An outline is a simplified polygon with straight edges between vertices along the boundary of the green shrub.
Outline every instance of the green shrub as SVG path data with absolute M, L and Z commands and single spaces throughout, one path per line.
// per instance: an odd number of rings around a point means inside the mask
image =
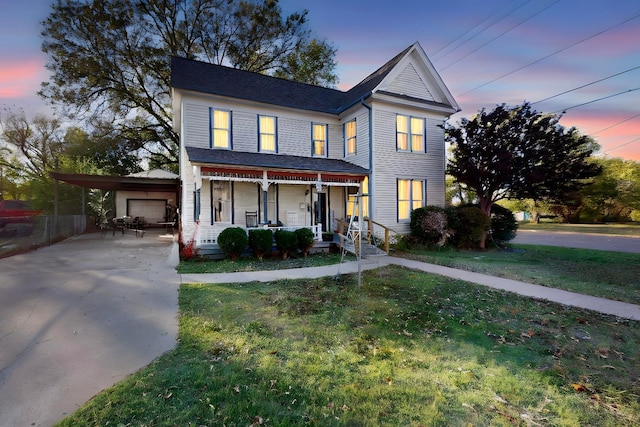
M 451 206 L 445 207 L 445 211 L 449 230 L 449 236 L 447 242 L 448 245 L 454 247 L 459 247 L 460 241 L 460 235 L 461 223 L 460 216 L 458 211 L 460 207 Z
M 250 247 L 258 259 L 262 260 L 265 254 L 271 251 L 273 244 L 273 234 L 271 230 L 267 229 L 252 229 L 249 231 L 248 242 Z
M 233 260 L 237 260 L 248 245 L 248 238 L 244 229 L 239 227 L 230 227 L 223 230 L 219 235 L 217 241 L 218 244 L 225 254 L 229 256 Z
M 444 208 L 436 206 L 428 206 L 415 209 L 411 212 L 410 223 L 410 227 L 411 235 L 417 243 L 442 246 L 444 245 L 449 234 L 447 218 Z
M 294 231 L 296 235 L 297 239 L 297 247 L 302 253 L 305 258 L 309 251 L 315 243 L 315 236 L 313 232 L 308 228 L 301 228 Z
M 482 237 L 483 233 L 488 231 L 490 224 L 490 219 L 476 206 L 462 206 L 457 209 L 458 216 L 460 221 L 458 229 L 454 230 L 457 236 L 457 242 L 459 248 L 472 249 L 478 248 Z
M 496 204 L 493 204 L 491 211 L 491 235 L 496 244 L 502 244 L 515 238 L 518 228 L 518 224 L 511 210 Z
M 282 230 L 277 230 L 274 234 L 277 249 L 279 250 L 283 259 L 287 259 L 290 251 L 296 249 L 298 243 L 296 234 L 292 231 Z

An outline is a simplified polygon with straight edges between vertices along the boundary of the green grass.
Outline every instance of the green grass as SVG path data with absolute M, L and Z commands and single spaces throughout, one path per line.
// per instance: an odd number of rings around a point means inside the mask
M 640 304 L 640 254 L 533 245 L 510 245 L 510 250 L 463 251 L 447 250 L 436 251 L 415 250 L 398 254 L 399 256 L 431 263 L 552 287 L 636 304 Z
M 326 253 L 320 252 L 311 254 L 306 257 L 291 257 L 285 260 L 275 257 L 266 257 L 261 261 L 254 257 L 243 257 L 235 261 L 229 259 L 217 260 L 210 260 L 199 258 L 186 261 L 180 261 L 176 271 L 181 274 L 194 273 L 198 274 L 203 273 L 223 273 L 274 270 L 311 267 L 338 264 L 342 257 L 339 253 Z M 347 255 L 344 260 L 355 260 L 356 258 L 351 255 Z
M 305 426 L 540 426 L 630 426 L 640 424 L 640 323 L 572 309 L 458 281 L 395 267 L 364 272 L 361 288 L 351 274 L 340 278 L 241 284 L 191 284 L 180 287 L 180 328 L 178 348 L 96 397 L 59 425 L 63 426 Z
M 570 232 L 583 233 L 606 234 L 629 236 L 636 236 L 640 237 L 640 223 L 610 224 L 567 224 L 552 222 L 541 222 L 539 225 L 534 222 L 527 222 L 519 225 L 519 230 L 534 230 L 556 232 Z

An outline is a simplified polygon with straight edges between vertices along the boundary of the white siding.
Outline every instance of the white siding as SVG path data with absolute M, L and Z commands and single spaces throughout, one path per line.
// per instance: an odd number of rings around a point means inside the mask
M 258 212 L 258 218 L 262 218 L 260 210 L 259 200 L 261 200 L 261 191 L 259 185 L 253 183 L 235 182 L 233 191 L 234 199 L 233 205 L 234 211 L 235 226 L 246 227 L 246 211 Z
M 396 79 L 389 84 L 387 91 L 395 93 L 433 101 L 434 98 L 429 89 L 414 67 L 413 64 L 409 63 Z
M 311 206 L 310 203 L 310 196 L 305 194 L 305 190 L 309 190 L 309 186 L 305 185 L 280 185 L 279 190 L 278 219 L 286 226 L 307 226 L 311 225 L 311 212 L 307 210 L 307 205 Z
M 209 108 L 206 104 L 190 103 L 185 103 L 183 111 L 184 115 L 184 121 L 183 138 L 187 145 L 195 147 L 205 148 L 209 148 L 210 144 L 210 131 L 209 126 L 210 122 L 209 115 Z
M 258 148 L 258 115 L 255 113 L 238 109 L 232 109 L 232 146 L 234 151 L 256 152 Z
M 355 119 L 357 128 L 356 138 L 356 154 L 347 155 L 345 151 L 345 144 L 342 126 L 340 129 L 340 135 L 342 142 L 340 150 L 344 157 L 344 160 L 362 167 L 369 170 L 369 111 L 364 107 L 360 105 L 350 111 L 341 118 L 341 123 L 343 124 Z
M 400 232 L 408 232 L 408 224 L 397 222 L 397 188 L 396 184 L 398 179 L 427 180 L 426 204 L 444 206 L 444 151 L 443 130 L 436 126 L 442 122 L 442 118 L 430 117 L 423 111 L 397 111 L 386 106 L 379 105 L 374 110 L 375 136 L 373 168 L 375 172 L 371 180 L 371 190 L 374 195 L 374 208 L 372 218 Z M 427 147 L 427 153 L 400 152 L 396 151 L 396 113 L 408 114 L 420 117 L 426 117 Z

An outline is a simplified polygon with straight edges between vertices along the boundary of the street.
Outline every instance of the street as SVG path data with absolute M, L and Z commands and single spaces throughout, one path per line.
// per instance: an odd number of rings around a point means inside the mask
M 605 234 L 571 233 L 565 232 L 549 232 L 533 230 L 519 230 L 515 239 L 509 243 L 520 244 L 545 245 L 611 251 L 635 253 L 640 253 L 640 238 L 636 237 L 630 237 Z

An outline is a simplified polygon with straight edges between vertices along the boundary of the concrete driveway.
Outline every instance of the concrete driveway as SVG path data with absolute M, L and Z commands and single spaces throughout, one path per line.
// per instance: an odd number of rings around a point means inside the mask
M 163 236 L 164 231 L 151 231 L 141 238 L 131 234 L 102 235 L 98 233 L 84 235 L 26 254 L 0 259 L 0 426 L 49 426 L 70 414 L 94 395 L 150 363 L 154 359 L 175 347 L 177 332 L 177 292 L 180 279 L 174 268 L 178 261 L 177 247 L 172 236 Z

